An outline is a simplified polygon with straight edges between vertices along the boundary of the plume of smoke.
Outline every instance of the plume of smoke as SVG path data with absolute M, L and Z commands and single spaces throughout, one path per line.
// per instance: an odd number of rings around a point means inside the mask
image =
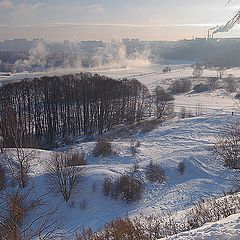
M 218 29 L 219 26 L 217 24 L 217 26 L 209 28 L 208 31 L 208 38 L 210 38 L 211 37 L 210 32 L 212 31 L 216 31 L 214 30 Z M 213 37 L 213 32 L 212 35 Z
M 239 24 L 240 18 L 240 11 L 238 11 L 233 18 L 229 21 L 228 21 L 226 25 L 219 26 L 213 33 L 213 35 L 217 33 L 223 32 L 227 32 L 233 28 L 236 24 Z
M 209 32 L 214 30 L 218 29 L 219 26 L 217 24 L 217 26 L 209 28 L 208 30 Z
M 209 31 L 212 31 L 217 29 L 219 26 L 217 24 L 217 26 L 209 28 L 208 32 Z
M 225 5 L 226 6 L 228 6 L 230 4 L 231 0 L 228 0 Z

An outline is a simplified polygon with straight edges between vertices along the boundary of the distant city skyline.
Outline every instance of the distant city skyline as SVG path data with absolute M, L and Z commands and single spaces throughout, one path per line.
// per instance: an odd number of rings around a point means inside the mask
M 211 27 L 218 25 L 225 24 L 240 7 L 240 1 L 234 0 L 229 6 L 225 6 L 227 0 L 167 0 L 150 0 L 146 1 L 142 0 L 124 0 L 120 1 L 102 0 L 71 0 L 67 1 L 59 0 L 40 1 L 32 0 L 0 0 L 0 42 L 6 39 L 23 38 L 30 39 L 39 38 L 43 38 L 50 41 L 58 41 L 69 40 L 73 42 L 77 42 L 83 40 L 99 40 L 108 41 L 112 39 L 131 38 L 138 38 L 144 40 L 177 40 L 186 38 L 191 39 L 193 36 L 198 37 L 207 37 L 207 30 Z M 236 26 L 232 30 L 227 33 L 218 34 L 217 37 L 240 37 L 240 27 Z

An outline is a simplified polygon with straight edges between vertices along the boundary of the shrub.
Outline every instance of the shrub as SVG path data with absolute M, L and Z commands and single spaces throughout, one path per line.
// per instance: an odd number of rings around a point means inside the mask
M 240 93 L 237 93 L 235 96 L 236 99 L 240 100 Z
M 203 114 L 203 108 L 202 103 L 197 103 L 195 107 L 195 116 L 199 116 Z
M 160 119 L 150 119 L 152 120 L 147 120 L 141 124 L 140 131 L 142 133 L 144 133 L 152 131 L 156 129 L 162 122 L 162 120 Z
M 171 68 L 170 67 L 166 67 L 163 69 L 163 73 L 166 73 L 171 72 Z
M 187 218 L 187 220 L 191 228 L 197 228 L 203 226 L 205 223 L 210 222 L 218 221 L 231 215 L 236 213 L 240 210 L 239 206 L 240 202 L 240 199 L 238 195 L 232 195 L 230 196 L 218 199 L 212 198 L 213 199 L 202 200 L 197 203 L 188 213 Z
M 202 83 L 198 84 L 193 87 L 194 92 L 199 93 L 204 92 L 209 90 L 209 87 L 206 85 Z
M 176 234 L 200 227 L 209 222 L 217 221 L 239 212 L 240 208 L 240 199 L 238 195 L 232 195 L 230 196 L 218 199 L 213 199 L 201 200 L 196 204 L 180 218 L 170 214 L 154 215 L 132 219 L 127 218 L 125 219 L 117 219 L 109 223 L 100 231 L 95 233 L 90 229 L 84 230 L 82 234 L 77 234 L 76 240 L 149 240 L 154 240 L 176 235 Z
M 116 180 L 113 185 L 113 189 L 112 194 L 113 198 L 118 199 L 125 199 L 128 203 L 130 202 L 137 201 L 141 198 L 142 188 L 143 188 L 142 183 L 138 180 L 134 178 L 127 175 L 123 175 Z
M 181 119 L 186 118 L 187 112 L 186 111 L 186 107 L 184 106 L 182 106 L 180 110 L 180 118 L 183 118 Z
M 170 88 L 171 92 L 176 94 L 179 93 L 184 93 L 189 92 L 192 88 L 192 81 L 189 79 L 179 79 L 181 80 L 176 80 L 171 86 Z
M 223 162 L 225 166 L 234 169 L 240 169 L 240 128 L 239 121 L 235 123 L 230 125 L 221 130 L 219 137 L 218 137 L 213 149 L 216 156 L 218 158 Z
M 209 89 L 214 90 L 218 88 L 219 86 L 219 79 L 216 77 L 210 77 L 207 82 L 207 85 Z
M 136 146 L 131 144 L 130 149 L 132 155 L 135 156 L 138 152 L 138 150 Z
M 130 149 L 133 156 L 135 156 L 139 151 L 139 149 L 137 148 L 139 148 L 141 144 L 140 141 L 135 142 L 137 143 L 131 142 Z
M 77 232 L 75 238 L 75 240 L 100 240 L 100 238 L 97 238 L 98 233 L 94 234 L 91 228 L 86 228 L 88 229 L 82 228 L 84 229 L 80 232 L 82 233 Z
M 68 153 L 67 154 L 67 160 L 68 158 L 67 162 L 68 166 L 82 166 L 87 164 L 85 158 L 84 153 L 74 152 L 70 152 Z
M 179 168 L 177 168 L 181 176 L 182 175 L 183 175 L 185 171 L 185 165 L 183 161 L 181 162 L 179 162 L 178 167 Z
M 105 177 L 103 184 L 102 191 L 103 189 L 103 194 L 106 196 L 108 196 L 110 192 L 112 183 L 111 184 L 111 179 L 109 177 Z
M 5 170 L 0 163 L 0 190 L 3 190 L 5 187 L 5 183 L 6 179 Z
M 117 219 L 112 222 L 105 227 L 104 231 L 105 237 L 104 239 L 120 239 L 129 239 L 142 240 L 146 240 L 148 239 L 143 231 L 143 229 L 140 229 L 140 227 L 138 223 L 133 221 L 128 218 L 124 219 Z
M 233 93 L 231 92 L 236 92 L 238 87 L 237 84 L 236 80 L 233 78 L 228 78 L 224 81 L 226 82 L 226 86 L 225 87 L 228 92 Z
M 128 218 L 122 219 L 119 218 L 109 223 L 100 231 L 95 233 L 90 229 L 84 229 L 80 235 L 79 232 L 76 236 L 76 240 L 153 240 L 153 238 L 150 239 L 145 233 L 139 221 L 132 221 L 132 220 Z
M 113 152 L 111 143 L 109 141 L 102 139 L 98 139 L 100 140 L 97 140 L 96 144 L 93 150 L 93 154 L 95 157 L 106 156 L 111 155 Z
M 194 67 L 193 65 L 193 73 L 192 74 L 194 78 L 197 78 L 202 76 L 203 72 L 203 66 L 202 68 L 201 64 L 197 63 Z
M 137 141 L 135 145 L 138 149 L 141 145 L 141 142 L 139 141 Z
M 95 192 L 99 189 L 98 188 L 97 182 L 94 182 L 92 185 L 92 191 Z
M 132 169 L 133 172 L 137 172 L 139 170 L 139 166 L 138 162 L 135 161 L 133 164 Z
M 129 203 L 132 202 L 137 201 L 141 198 L 141 194 L 143 189 L 143 184 L 138 180 L 134 178 L 127 175 L 123 175 L 119 177 L 114 181 L 112 181 L 108 178 L 105 178 L 103 186 L 103 192 L 106 196 L 110 195 L 113 199 L 119 199 L 126 200 L 128 204 Z
M 147 180 L 148 180 L 152 182 L 156 182 L 161 183 L 165 181 L 166 179 L 165 171 L 157 164 L 155 164 L 151 161 L 147 166 L 146 171 L 146 176 Z
M 87 202 L 84 198 L 80 203 L 80 209 L 86 209 L 88 204 L 87 203 Z

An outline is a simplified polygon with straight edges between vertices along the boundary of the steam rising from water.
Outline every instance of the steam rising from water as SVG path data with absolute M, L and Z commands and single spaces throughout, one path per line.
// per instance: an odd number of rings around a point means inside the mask
M 141 66 L 146 66 L 150 65 L 149 56 L 149 51 L 145 49 L 138 51 L 132 51 L 130 54 L 127 50 L 126 46 L 122 41 L 112 40 L 111 43 L 104 44 L 104 47 L 98 47 L 94 53 L 88 54 L 89 53 L 74 52 L 73 50 L 69 50 L 63 53 L 53 53 L 44 41 L 40 41 L 36 43 L 34 47 L 29 51 L 29 56 L 27 60 L 18 60 L 15 64 L 17 71 L 44 71 L 61 69 L 66 71 L 71 70 L 87 69 L 91 68 L 110 69 L 114 69 L 131 68 Z
M 120 41 L 113 41 L 110 43 L 106 44 L 106 46 L 103 50 L 98 52 L 98 54 L 94 56 L 95 61 L 97 62 L 97 66 L 99 67 L 108 68 L 115 68 L 113 69 L 122 68 L 129 68 L 141 66 L 147 66 L 150 64 L 149 59 L 149 51 L 145 50 L 142 52 L 135 52 L 131 54 L 127 54 L 126 46 Z
M 38 41 L 35 45 L 34 47 L 29 50 L 29 56 L 27 60 L 18 60 L 15 64 L 16 68 L 18 69 L 25 70 L 32 69 L 34 68 L 39 70 L 44 69 L 46 68 L 48 55 L 49 53 L 47 49 L 47 47 L 44 41 Z

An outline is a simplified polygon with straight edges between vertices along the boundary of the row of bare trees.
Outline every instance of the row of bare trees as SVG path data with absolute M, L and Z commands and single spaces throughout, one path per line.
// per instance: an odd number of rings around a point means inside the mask
M 80 74 L 50 77 L 44 77 L 40 79 L 25 80 L 5 85 L 0 88 L 0 136 L 2 136 L 4 145 L 9 147 L 16 146 L 20 144 L 25 147 L 36 147 L 34 146 L 47 147 L 51 146 L 58 140 L 67 141 L 76 135 L 102 134 L 118 124 L 132 124 L 141 120 L 152 113 L 156 113 L 157 118 L 161 118 L 173 111 L 173 97 L 163 89 L 159 87 L 156 88 L 152 96 L 146 86 L 135 79 L 114 80 L 108 77 L 86 73 L 78 73 Z
M 121 123 L 133 123 L 141 120 L 148 111 L 149 103 L 149 90 L 137 80 L 129 80 L 125 79 L 120 81 L 115 80 L 102 76 L 85 73 L 78 73 L 80 74 L 50 77 L 44 77 L 40 79 L 25 80 L 5 85 L 0 88 L 0 136 L 2 135 L 4 144 L 8 146 L 16 146 L 16 142 L 22 141 L 24 146 L 40 144 L 41 146 L 53 144 L 56 139 L 63 139 L 82 134 L 92 134 L 96 133 L 100 134 L 111 129 L 115 125 Z

